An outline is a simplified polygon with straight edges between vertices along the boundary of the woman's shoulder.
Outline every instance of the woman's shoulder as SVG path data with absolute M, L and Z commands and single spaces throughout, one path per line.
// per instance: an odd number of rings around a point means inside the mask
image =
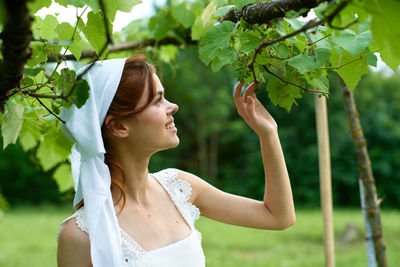
M 88 234 L 83 230 L 79 227 L 77 222 L 78 218 L 76 216 L 66 220 L 62 225 L 58 237 L 58 254 L 57 252 L 58 264 L 60 266 L 90 266 L 90 242 Z

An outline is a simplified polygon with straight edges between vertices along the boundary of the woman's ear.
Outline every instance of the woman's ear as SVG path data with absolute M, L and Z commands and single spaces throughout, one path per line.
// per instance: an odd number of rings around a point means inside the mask
M 128 136 L 129 135 L 129 131 L 128 129 L 123 122 L 123 120 L 119 118 L 117 118 L 113 115 L 107 115 L 104 122 L 106 128 L 109 134 L 116 137 L 124 138 Z

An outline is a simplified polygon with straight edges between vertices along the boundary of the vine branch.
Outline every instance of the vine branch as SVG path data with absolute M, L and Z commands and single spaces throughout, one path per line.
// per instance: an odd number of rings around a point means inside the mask
M 328 92 L 322 91 L 314 89 L 310 89 L 299 85 L 292 82 L 288 81 L 284 79 L 278 75 L 269 70 L 267 66 L 263 65 L 263 67 L 267 73 L 268 73 L 277 78 L 283 82 L 289 84 L 290 84 L 303 90 L 306 91 L 317 93 L 326 94 L 331 94 Z
M 257 55 L 262 53 L 263 49 L 266 47 L 271 45 L 285 40 L 296 35 L 323 24 L 327 22 L 331 22 L 335 16 L 336 17 L 340 12 L 340 11 L 344 9 L 352 0 L 345 0 L 338 5 L 332 13 L 327 16 L 323 19 L 318 19 L 310 20 L 309 22 L 299 29 L 290 33 L 271 40 L 265 40 L 255 49 L 254 54 L 251 60 L 248 65 L 248 66 L 252 71 L 254 73 L 254 66 Z M 259 83 L 257 79 L 253 80 L 256 84 Z M 254 78 L 256 78 L 254 74 L 253 79 Z

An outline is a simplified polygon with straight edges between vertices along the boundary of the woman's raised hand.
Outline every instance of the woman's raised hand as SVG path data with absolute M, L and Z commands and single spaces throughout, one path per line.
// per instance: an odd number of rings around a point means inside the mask
M 253 82 L 246 89 L 242 97 L 241 92 L 244 84 L 240 82 L 236 85 L 235 90 L 233 96 L 235 104 L 237 108 L 239 114 L 246 122 L 260 137 L 264 135 L 268 135 L 277 131 L 277 125 L 275 121 L 268 111 L 264 107 L 259 101 L 254 93 L 257 88 L 257 84 Z

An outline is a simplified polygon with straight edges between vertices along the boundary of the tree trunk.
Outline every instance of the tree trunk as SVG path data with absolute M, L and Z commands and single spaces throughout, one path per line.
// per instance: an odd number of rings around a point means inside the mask
M 363 134 L 362 126 L 361 126 L 353 94 L 342 79 L 340 79 L 343 91 L 343 96 L 345 108 L 348 116 L 349 124 L 349 129 L 352 135 L 353 142 L 356 150 L 359 170 L 360 172 L 359 181 L 362 207 L 365 223 L 365 236 L 367 243 L 367 253 L 374 253 L 374 257 L 368 254 L 368 259 L 373 258 L 377 261 L 375 263 L 369 260 L 369 266 L 375 266 L 377 262 L 379 267 L 387 267 L 386 248 L 383 236 L 380 213 L 380 209 L 377 197 L 375 182 L 368 153 L 366 141 Z
M 1 51 L 3 56 L 3 60 L 0 60 L 0 110 L 4 112 L 4 106 L 9 97 L 10 90 L 17 87 L 23 76 L 24 65 L 31 55 L 30 42 L 32 38 L 31 25 L 31 18 L 29 15 L 29 11 L 26 4 L 27 0 L 16 0 L 14 1 L 8 0 L 4 2 L 7 16 L 3 31 L 0 34 L 2 41 Z

